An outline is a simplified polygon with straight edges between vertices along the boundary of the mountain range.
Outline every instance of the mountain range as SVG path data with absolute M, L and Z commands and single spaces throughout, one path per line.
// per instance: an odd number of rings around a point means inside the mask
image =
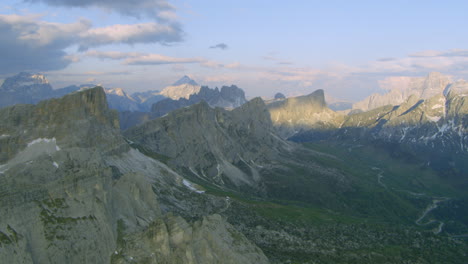
M 468 208 L 467 126 L 468 112 L 464 82 L 446 83 L 443 75 L 431 74 L 412 88 L 415 92 L 401 102 L 374 108 L 368 111 L 335 112 L 328 107 L 323 89 L 304 96 L 288 98 L 280 96 L 270 102 L 255 98 L 247 102 L 243 91 L 235 86 L 212 89 L 202 86 L 194 93 L 176 100 L 168 98 L 152 104 L 151 113 L 115 111 L 122 97 L 136 103 L 156 99 L 160 94 L 154 91 L 129 96 L 121 89 L 73 87 L 71 93 L 58 98 L 12 105 L 0 109 L 0 249 L 0 260 L 9 263 L 463 263 L 467 256 Z M 22 89 L 31 98 L 39 98 L 33 91 L 53 90 L 43 77 L 22 74 L 22 78 L 5 81 L 0 91 L 13 94 Z M 193 85 L 185 76 L 176 86 Z

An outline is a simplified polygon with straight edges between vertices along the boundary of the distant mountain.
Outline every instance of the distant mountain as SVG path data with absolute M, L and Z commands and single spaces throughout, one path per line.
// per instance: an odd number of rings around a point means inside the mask
M 167 98 L 168 97 L 162 96 L 158 90 L 149 90 L 151 91 L 139 92 L 134 93 L 130 96 L 139 102 L 141 111 L 146 112 L 150 112 L 153 104 L 158 102 Z
M 46 99 L 57 97 L 60 97 L 71 92 L 77 91 L 81 87 L 72 86 L 61 89 L 54 90 L 44 75 L 23 72 L 14 76 L 6 78 L 2 85 L 0 87 L 0 107 L 3 107 L 16 104 L 34 104 Z
M 163 100 L 153 105 L 152 112 L 154 112 L 161 116 L 169 112 L 179 108 L 195 104 L 199 102 L 204 101 L 208 103 L 212 107 L 235 108 L 240 106 L 246 102 L 244 91 L 233 84 L 232 86 L 223 86 L 220 91 L 218 88 L 212 89 L 205 86 L 201 87 L 199 91 L 195 94 L 191 94 L 188 99 L 183 98 L 177 99 L 179 100 L 167 99 Z
M 404 102 L 409 96 L 414 95 L 420 99 L 427 99 L 434 96 L 443 94 L 444 89 L 450 84 L 450 78 L 437 72 L 432 72 L 426 77 L 399 77 L 393 80 L 394 83 L 390 83 L 390 90 L 384 94 L 374 94 L 353 105 L 353 109 L 359 109 L 363 111 L 371 110 L 381 106 L 390 105 L 398 105 Z
M 186 84 L 196 86 L 200 85 L 192 79 L 186 75 L 184 76 L 173 84 L 171 85 L 174 86 L 178 86 Z
M 142 122 L 163 116 L 168 113 L 177 109 L 196 104 L 202 101 L 207 102 L 210 107 L 218 107 L 230 109 L 236 108 L 242 105 L 246 102 L 244 91 L 233 84 L 232 86 L 223 86 L 220 91 L 219 88 L 211 89 L 203 85 L 198 92 L 190 95 L 188 99 L 182 98 L 176 100 L 168 98 L 157 102 L 152 107 L 150 113 L 121 113 L 121 123 L 122 129 L 126 129 Z
M 120 111 L 118 112 L 127 111 L 141 111 L 141 108 L 139 102 L 131 96 L 126 93 L 122 88 L 107 88 L 104 90 L 107 96 L 107 100 L 110 108 L 113 109 Z
M 287 97 L 282 93 L 279 92 L 275 94 L 274 99 L 284 99 Z
M 195 94 L 199 92 L 201 88 L 202 87 L 189 77 L 185 76 L 180 79 L 180 80 L 176 81 L 173 85 L 169 86 L 162 90 L 160 94 L 166 97 L 170 98 L 174 100 L 177 100 L 181 98 L 189 99 L 190 95 Z
M 340 124 L 344 116 L 329 109 L 325 101 L 324 90 L 318 90 L 306 96 L 293 97 L 281 100 L 275 100 L 270 102 L 267 106 L 271 116 L 271 119 L 279 134 L 284 138 L 288 138 L 301 131 L 313 129 L 320 130 L 326 130 L 339 127 Z
M 449 172 L 453 175 L 468 173 L 468 166 L 465 162 L 468 158 L 468 94 L 460 94 L 460 90 L 464 91 L 466 82 L 459 82 L 448 87 L 444 96 L 439 90 L 436 95 L 426 99 L 420 99 L 420 95 L 412 95 L 399 105 L 395 106 L 389 105 L 380 107 L 364 112 L 348 115 L 340 119 L 340 126 L 321 134 L 321 138 L 335 142 L 356 142 L 356 144 L 368 144 L 382 147 L 397 156 L 404 156 L 423 163 L 442 173 Z M 297 141 L 316 141 L 317 129 L 311 128 L 293 135 L 290 140 Z M 464 179 L 464 183 L 468 185 L 468 181 Z M 432 88 L 430 93 L 436 93 Z M 439 88 L 443 85 L 437 84 Z
M 328 94 L 325 94 L 325 99 L 327 103 L 328 108 L 329 108 L 334 111 L 343 111 L 347 110 L 352 109 L 353 105 L 353 103 L 349 101 L 341 99 L 336 98 Z

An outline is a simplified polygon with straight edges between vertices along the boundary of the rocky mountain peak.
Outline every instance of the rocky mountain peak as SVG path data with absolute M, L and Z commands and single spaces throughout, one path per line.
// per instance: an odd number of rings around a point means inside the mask
M 226 98 L 237 97 L 245 97 L 245 94 L 243 90 L 234 85 L 230 85 L 232 86 L 222 86 L 220 92 L 222 97 Z
M 189 77 L 188 76 L 184 76 L 179 80 L 172 85 L 167 87 L 162 90 L 160 94 L 166 97 L 170 98 L 174 100 L 177 100 L 181 98 L 189 99 L 190 96 L 199 92 L 201 87 L 193 80 Z
M 49 82 L 44 75 L 40 74 L 33 74 L 25 72 L 22 72 L 14 76 L 6 78 L 4 82 L 0 88 L 0 90 L 7 90 L 12 91 L 20 87 L 40 86 L 51 90 L 52 88 L 49 83 Z
M 444 90 L 443 94 L 446 96 L 451 92 L 455 94 L 464 95 L 468 95 L 468 82 L 464 80 L 459 80 L 454 83 L 448 85 Z
M 120 96 L 126 97 L 128 96 L 122 88 L 108 88 L 110 89 L 105 89 L 105 93 L 108 94 L 114 94 Z
M 335 112 L 329 109 L 326 104 L 324 92 L 321 88 L 308 95 L 288 98 L 283 100 L 277 100 L 270 102 L 267 106 L 271 116 L 271 119 L 278 132 L 282 137 L 287 138 L 295 134 L 300 130 L 313 128 L 320 129 L 326 129 L 338 126 L 343 117 Z
M 421 98 L 423 99 L 427 99 L 434 96 L 442 94 L 444 90 L 450 82 L 450 81 L 449 77 L 441 74 L 442 73 L 436 72 L 431 72 L 426 78 L 423 85 L 421 93 Z
M 275 94 L 274 99 L 284 99 L 287 97 L 282 93 L 279 92 Z
M 197 86 L 200 85 L 188 76 L 186 75 L 184 76 L 173 84 L 171 85 L 174 86 L 178 86 L 186 84 Z

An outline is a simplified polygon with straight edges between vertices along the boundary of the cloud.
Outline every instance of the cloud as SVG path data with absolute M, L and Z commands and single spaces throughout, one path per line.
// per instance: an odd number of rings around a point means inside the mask
M 453 49 L 446 51 L 442 51 L 428 50 L 411 54 L 410 53 L 409 57 L 468 57 L 468 49 Z
M 137 57 L 129 58 L 124 61 L 124 64 L 131 65 L 157 65 L 170 64 L 193 63 L 201 63 L 205 61 L 204 59 L 200 58 L 178 58 L 166 56 L 158 54 L 144 54 L 142 55 Z
M 276 57 L 272 55 L 265 55 L 267 56 L 262 56 L 262 59 L 270 61 L 273 61 L 277 63 L 277 64 L 284 65 L 290 65 L 294 64 L 290 61 L 284 60 Z
M 142 43 L 159 43 L 165 45 L 176 42 L 182 41 L 184 33 L 178 17 L 175 12 L 176 8 L 166 0 L 69 0 L 23 0 L 24 2 L 35 3 L 44 3 L 52 6 L 65 7 L 94 8 L 99 8 L 140 19 L 144 17 L 154 21 L 151 23 L 145 23 L 129 25 L 115 25 L 99 28 L 95 28 L 91 29 L 87 32 L 83 32 L 80 36 L 82 40 L 79 47 L 81 51 L 96 46 L 119 43 L 129 44 Z
M 203 61 L 200 63 L 200 67 L 201 66 L 208 68 L 214 69 L 223 68 L 224 66 L 224 65 L 219 63 L 215 61 L 205 60 L 207 61 Z
M 64 49 L 79 41 L 78 35 L 82 32 L 90 29 L 90 23 L 84 19 L 77 22 L 68 24 L 51 23 L 47 22 L 37 21 L 37 16 L 0 15 L 0 34 L 3 38 L 0 42 L 0 74 L 15 73 L 19 71 L 44 71 L 62 69 L 77 59 L 67 54 Z
M 99 58 L 100 59 L 106 59 L 119 60 L 124 59 L 137 57 L 141 55 L 141 53 L 133 52 L 126 52 L 108 51 L 104 51 L 90 50 L 85 53 L 86 56 Z
M 139 18 L 143 17 L 143 16 L 161 21 L 172 22 L 177 19 L 175 12 L 175 7 L 165 0 L 131 0 L 133 1 L 125 0 L 24 0 L 24 2 L 35 3 L 44 3 L 52 6 L 65 7 L 94 8 L 99 8 L 116 12 L 128 16 Z
M 165 45 L 169 43 L 178 42 L 182 41 L 182 37 L 180 30 L 171 26 L 154 23 L 141 23 L 143 24 L 120 25 L 114 25 L 106 27 L 89 29 L 88 31 L 81 33 L 80 50 L 85 50 L 91 47 L 101 46 L 103 45 L 121 43 L 125 44 L 148 43 L 159 43 Z
M 154 22 L 129 25 L 113 25 L 105 27 L 93 28 L 90 21 L 83 19 L 73 23 L 56 23 L 41 21 L 39 15 L 0 15 L 0 34 L 3 38 L 0 42 L 0 74 L 13 73 L 20 71 L 46 71 L 62 69 L 71 63 L 80 60 L 79 56 L 65 52 L 67 48 L 78 46 L 81 52 L 91 47 L 96 47 L 113 44 L 161 43 L 165 44 L 182 41 L 181 31 L 167 25 L 159 24 Z
M 76 76 L 80 77 L 99 76 L 104 76 L 108 75 L 112 76 L 121 75 L 128 75 L 133 74 L 129 71 L 123 70 L 121 71 L 108 71 L 104 72 L 98 71 L 75 72 L 50 72 L 49 75 L 54 76 L 74 77 Z
M 228 45 L 224 43 L 220 43 L 213 46 L 208 47 L 211 49 L 220 49 L 224 50 L 228 49 Z
M 396 58 L 390 57 L 383 57 L 385 58 L 381 58 L 377 59 L 377 61 L 384 62 L 396 60 Z
M 86 56 L 100 58 L 100 59 L 123 60 L 123 64 L 130 65 L 154 65 L 175 64 L 198 63 L 206 63 L 208 60 L 201 58 L 179 58 L 167 56 L 159 54 L 148 53 L 128 52 L 106 51 L 100 51 L 92 50 L 85 53 Z

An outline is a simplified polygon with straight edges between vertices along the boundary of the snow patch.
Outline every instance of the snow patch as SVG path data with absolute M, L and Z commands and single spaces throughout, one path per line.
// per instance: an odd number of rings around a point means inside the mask
M 54 161 L 53 164 L 54 167 L 59 168 L 59 167 L 58 163 Z
M 56 143 L 56 139 L 54 138 L 50 139 L 46 138 L 40 138 L 36 139 L 30 142 L 27 146 L 30 147 L 35 144 L 42 143 L 40 142 L 49 143 L 51 142 Z
M 437 116 L 432 116 L 426 115 L 426 116 L 430 121 L 435 122 L 437 122 L 442 118 Z
M 195 188 L 193 184 L 185 179 L 183 179 L 182 183 L 189 189 L 195 192 L 200 194 L 205 193 L 205 191 L 197 190 L 199 189 Z
M 435 109 L 444 107 L 444 106 L 440 104 L 438 104 L 434 105 L 431 109 Z
M 1 136 L 0 134 L 0 139 L 6 138 L 11 136 L 7 134 L 2 134 Z

